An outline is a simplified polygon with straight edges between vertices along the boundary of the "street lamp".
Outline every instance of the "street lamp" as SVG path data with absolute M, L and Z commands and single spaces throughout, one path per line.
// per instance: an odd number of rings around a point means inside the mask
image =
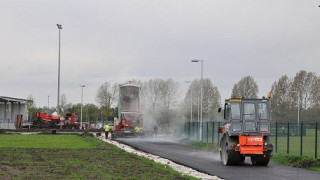
M 190 82 L 190 92 L 191 90 L 190 95 L 190 101 L 191 101 L 190 105 L 191 103 L 190 108 L 191 108 L 190 115 L 190 122 L 193 122 L 193 119 L 192 114 L 193 116 L 192 109 L 192 105 L 193 105 L 192 101 L 193 103 L 192 98 L 192 83 L 193 82 L 189 81 L 184 82 L 189 84 Z
M 82 117 L 83 102 L 83 88 L 87 86 L 84 85 L 80 85 L 81 89 L 82 89 L 81 100 L 81 118 L 80 125 L 80 129 L 82 129 L 82 119 L 83 115 Z
M 47 109 L 48 107 L 48 113 L 50 113 L 49 103 L 50 97 L 50 95 L 48 95 L 48 104 Z
M 203 60 L 194 59 L 190 61 L 193 62 L 201 62 L 201 84 L 200 89 L 201 87 L 200 94 L 200 141 L 202 141 L 202 106 L 203 102 L 202 104 L 203 98 Z
M 59 108 L 60 92 L 60 32 L 62 28 L 62 25 L 61 24 L 57 24 L 57 26 L 59 30 L 59 48 L 58 63 L 58 86 L 57 101 L 57 111 L 59 114 Z
M 300 122 L 299 124 L 300 120 L 299 121 L 300 116 L 299 114 L 300 110 L 300 92 L 298 91 L 292 91 L 293 93 L 297 93 L 298 97 L 298 118 L 297 116 L 298 120 L 298 129 L 297 127 L 298 131 L 298 135 L 299 135 L 300 125 L 299 127 Z

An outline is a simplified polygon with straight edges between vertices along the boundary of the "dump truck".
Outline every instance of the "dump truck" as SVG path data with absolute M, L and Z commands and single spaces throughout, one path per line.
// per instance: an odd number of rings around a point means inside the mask
M 260 165 L 264 166 L 268 165 L 273 150 L 273 146 L 270 142 L 270 99 L 264 97 L 261 99 L 254 99 L 234 98 L 225 100 L 224 109 L 224 118 L 225 122 L 223 126 L 219 127 L 219 131 L 222 135 L 220 142 L 220 156 L 221 160 L 224 165 L 235 165 L 244 162 L 246 156 L 251 157 L 251 161 L 253 165 Z M 217 111 L 221 113 L 221 108 Z
M 142 134 L 143 132 L 143 115 L 141 111 L 140 97 L 140 93 L 141 89 L 139 85 L 134 84 L 130 82 L 126 83 L 119 86 L 119 97 L 118 116 L 119 114 L 118 120 L 119 122 L 114 123 L 115 127 L 113 133 L 113 137 L 128 135 L 135 135 Z

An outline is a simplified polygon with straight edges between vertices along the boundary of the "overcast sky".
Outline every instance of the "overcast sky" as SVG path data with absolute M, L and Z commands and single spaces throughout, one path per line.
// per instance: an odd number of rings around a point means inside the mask
M 0 53 L 1 81 L 0 96 L 7 96 L 21 98 L 26 98 L 30 94 L 35 97 L 37 106 L 45 106 L 50 94 L 50 106 L 54 107 L 57 103 L 58 39 L 58 32 L 57 23 L 62 24 L 63 28 L 61 32 L 61 93 L 65 94 L 69 102 L 79 103 L 81 99 L 81 91 L 80 84 L 85 84 L 84 93 L 84 103 L 96 103 L 95 98 L 98 87 L 105 82 L 117 82 L 121 83 L 134 78 L 144 81 L 154 78 L 172 78 L 180 83 L 180 91 L 183 97 L 188 85 L 183 82 L 196 78 L 200 78 L 200 63 L 191 63 L 190 59 L 204 59 L 204 76 L 212 79 L 214 84 L 219 90 L 223 99 L 230 97 L 233 85 L 239 81 L 243 76 L 252 75 L 259 84 L 259 96 L 266 95 L 274 81 L 278 80 L 284 74 L 292 77 L 300 70 L 312 71 L 319 75 L 320 65 L 320 0 L 174 0 L 49 0 L 0 0 Z

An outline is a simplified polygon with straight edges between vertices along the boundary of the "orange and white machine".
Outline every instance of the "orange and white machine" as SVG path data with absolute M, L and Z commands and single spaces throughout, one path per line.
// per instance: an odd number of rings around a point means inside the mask
M 273 145 L 269 142 L 270 130 L 270 102 L 269 98 L 263 98 L 261 99 L 252 99 L 234 98 L 225 100 L 224 111 L 224 116 L 225 124 L 218 130 L 222 133 L 222 137 L 220 141 L 220 154 L 221 160 L 224 165 L 235 165 L 244 162 L 246 156 L 250 156 L 253 165 L 268 165 L 273 148 Z M 221 108 L 219 108 L 219 112 L 221 112 Z

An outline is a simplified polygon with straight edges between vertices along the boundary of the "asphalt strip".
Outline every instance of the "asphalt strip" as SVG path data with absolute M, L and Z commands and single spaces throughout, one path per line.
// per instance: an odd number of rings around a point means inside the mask
M 99 139 L 107 143 L 112 144 L 126 151 L 134 154 L 140 156 L 147 158 L 154 161 L 154 162 L 164 164 L 162 165 L 167 165 L 169 166 L 176 171 L 182 174 L 191 176 L 205 180 L 222 180 L 216 176 L 212 176 L 195 170 L 191 168 L 175 163 L 168 159 L 163 158 L 152 154 L 137 150 L 125 144 L 119 143 L 119 142 L 108 139 L 105 139 L 105 137 L 103 133 L 102 132 L 101 136 L 95 136 Z

